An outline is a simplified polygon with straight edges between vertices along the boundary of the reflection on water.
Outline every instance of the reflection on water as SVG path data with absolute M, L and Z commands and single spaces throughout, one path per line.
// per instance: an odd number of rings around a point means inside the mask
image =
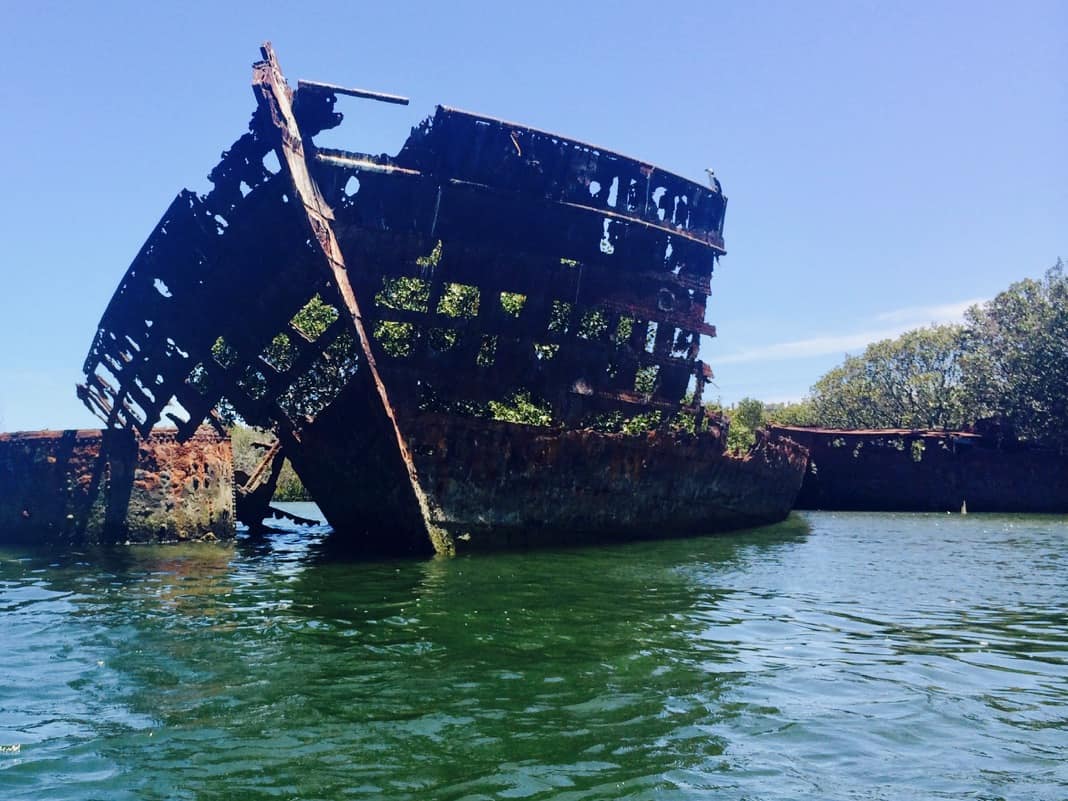
M 1059 798 L 1068 796 L 1068 548 L 1068 524 L 1056 518 L 811 513 L 770 528 L 728 536 L 594 548 L 367 564 L 345 561 L 317 530 L 220 545 L 145 547 L 79 554 L 0 550 L 0 744 L 22 743 L 20 754 L 0 754 L 0 796 L 31 799 L 418 798 Z

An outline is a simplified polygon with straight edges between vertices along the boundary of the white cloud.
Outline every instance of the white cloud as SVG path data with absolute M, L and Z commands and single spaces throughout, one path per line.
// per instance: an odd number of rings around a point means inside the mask
M 984 300 L 972 299 L 958 302 L 936 305 L 906 307 L 877 314 L 874 319 L 887 325 L 881 328 L 875 328 L 851 333 L 821 336 L 754 347 L 712 358 L 713 365 L 720 365 L 807 358 L 858 352 L 873 342 L 898 336 L 908 330 L 927 325 L 960 322 L 966 309 Z
M 718 365 L 802 358 L 844 353 L 862 348 L 874 341 L 895 336 L 903 330 L 899 328 L 889 328 L 882 330 L 873 330 L 841 335 L 824 336 L 760 346 L 713 358 L 713 364 Z
M 986 301 L 982 297 L 953 303 L 935 305 L 907 307 L 878 314 L 875 319 L 890 323 L 906 324 L 911 327 L 939 323 L 960 322 L 963 318 L 964 312 L 972 306 Z

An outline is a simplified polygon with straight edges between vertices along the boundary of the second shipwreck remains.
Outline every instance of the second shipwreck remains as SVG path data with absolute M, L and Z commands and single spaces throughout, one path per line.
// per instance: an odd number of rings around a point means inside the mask
M 783 437 L 763 437 L 745 457 L 726 454 L 723 423 L 702 418 L 701 393 L 712 372 L 697 358 L 702 335 L 715 335 L 704 319 L 711 274 L 723 246 L 724 198 L 717 182 L 705 187 L 618 154 L 534 129 L 442 107 L 416 129 L 394 158 L 315 147 L 313 136 L 342 122 L 333 107 L 339 93 L 403 102 L 398 98 L 303 81 L 291 91 L 268 44 L 252 78 L 258 104 L 249 127 L 209 175 L 215 187 L 205 196 L 181 192 L 134 260 L 105 312 L 86 363 L 81 396 L 110 426 L 147 432 L 164 415 L 187 437 L 222 404 L 253 424 L 272 427 L 301 478 L 333 526 L 368 550 L 454 552 L 458 549 L 596 538 L 693 534 L 772 521 L 786 516 L 801 482 L 805 450 Z
M 850 430 L 780 426 L 773 430 L 804 445 L 811 455 L 796 507 L 802 509 L 878 511 L 1049 513 L 1068 514 L 1068 458 L 1054 450 L 1017 440 L 1007 431 L 980 428 L 980 432 L 900 429 Z
M 0 433 L 0 543 L 103 544 L 125 541 L 141 543 L 195 539 L 226 539 L 235 535 L 235 491 L 230 440 L 205 427 L 179 442 L 173 429 L 158 429 L 145 437 L 126 430 L 79 430 Z

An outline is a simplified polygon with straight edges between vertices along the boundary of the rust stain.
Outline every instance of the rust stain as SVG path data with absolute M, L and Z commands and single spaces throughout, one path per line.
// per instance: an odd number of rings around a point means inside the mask
M 166 540 L 233 537 L 235 528 L 230 440 L 205 429 L 180 442 L 174 430 L 158 429 L 146 438 L 123 430 L 40 431 L 0 434 L 0 538 L 71 543 Z

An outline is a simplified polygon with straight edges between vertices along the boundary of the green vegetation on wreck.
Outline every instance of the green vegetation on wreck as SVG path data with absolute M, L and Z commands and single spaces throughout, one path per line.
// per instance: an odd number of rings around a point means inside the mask
M 431 298 L 431 282 L 424 275 L 438 265 L 442 256 L 442 243 L 438 241 L 432 251 L 416 260 L 425 277 L 402 276 L 387 278 L 373 300 L 377 307 L 398 311 L 426 313 L 433 302 L 436 314 L 458 319 L 473 319 L 479 315 L 481 298 L 479 287 L 455 283 L 445 284 L 438 298 Z M 444 402 L 425 386 L 421 409 L 537 426 L 559 425 L 549 402 L 529 390 L 517 390 L 499 399 L 481 403 L 470 401 Z M 431 328 L 425 331 L 408 321 L 378 320 L 373 330 L 374 339 L 387 355 L 400 358 L 410 355 L 424 336 L 435 351 L 446 352 L 457 344 L 460 332 L 454 328 Z M 580 424 L 598 431 L 636 435 L 657 428 L 663 420 L 662 412 L 656 411 L 627 416 L 621 412 L 609 412 L 592 415 Z M 608 332 L 609 320 L 604 310 L 590 309 L 576 321 L 575 335 L 584 339 L 597 339 Z M 574 305 L 557 299 L 551 302 L 549 331 L 560 333 L 567 330 Z M 504 314 L 520 317 L 527 302 L 527 295 L 501 291 L 498 301 Z M 647 366 L 638 370 L 635 388 L 638 392 L 653 393 L 657 368 Z M 479 363 L 491 363 L 496 349 L 496 337 L 484 337 L 478 356 Z M 630 338 L 634 320 L 622 317 L 612 337 L 618 344 Z M 693 430 L 694 423 L 692 415 L 680 414 L 670 422 L 674 430 Z M 534 344 L 538 358 L 548 360 L 555 356 L 560 346 L 554 344 Z M 574 266 L 577 262 L 562 258 L 562 263 Z M 651 347 L 654 339 L 651 331 L 647 344 Z
M 812 387 L 809 396 L 796 403 L 766 404 L 749 396 L 726 408 L 716 403 L 706 404 L 707 413 L 729 417 L 727 450 L 741 455 L 754 445 L 757 431 L 769 423 L 844 428 L 961 429 L 989 419 L 1018 437 L 1068 451 L 1068 317 L 1068 279 L 1060 260 L 1041 278 L 1018 281 L 989 302 L 969 308 L 963 325 L 940 325 L 909 331 L 896 338 L 876 342 L 822 376 Z M 432 395 L 424 400 L 423 409 L 447 411 L 530 425 L 556 425 L 550 404 L 526 391 L 484 404 L 466 403 L 462 409 L 440 404 Z M 425 311 L 430 301 L 429 282 L 400 276 L 387 282 L 374 301 L 387 308 Z M 581 424 L 594 430 L 635 435 L 660 427 L 663 419 L 659 411 L 627 417 L 618 412 L 594 415 Z M 225 402 L 220 412 L 232 428 L 236 467 L 250 471 L 261 452 L 252 445 L 271 436 L 243 426 Z M 478 288 L 450 283 L 436 301 L 438 313 L 460 318 L 477 316 L 480 300 Z M 415 330 L 409 323 L 380 321 L 373 334 L 387 354 L 404 355 L 414 344 Z M 294 319 L 294 325 L 314 339 L 335 321 L 338 312 L 316 296 Z M 287 459 L 279 479 L 275 500 L 309 500 L 309 496 Z M 579 336 L 598 336 L 607 322 L 594 311 L 578 321 Z M 285 364 L 292 346 L 282 333 L 267 349 L 264 357 Z M 522 294 L 504 293 L 500 300 L 506 312 L 519 316 L 527 299 Z M 427 331 L 439 350 L 450 347 L 457 331 L 445 329 Z M 683 412 L 668 422 L 672 430 L 694 432 L 694 417 Z M 442 256 L 440 243 L 419 265 L 432 268 Z M 227 357 L 227 344 L 219 340 L 212 352 L 223 363 Z M 568 317 L 571 308 L 553 309 L 555 323 Z

